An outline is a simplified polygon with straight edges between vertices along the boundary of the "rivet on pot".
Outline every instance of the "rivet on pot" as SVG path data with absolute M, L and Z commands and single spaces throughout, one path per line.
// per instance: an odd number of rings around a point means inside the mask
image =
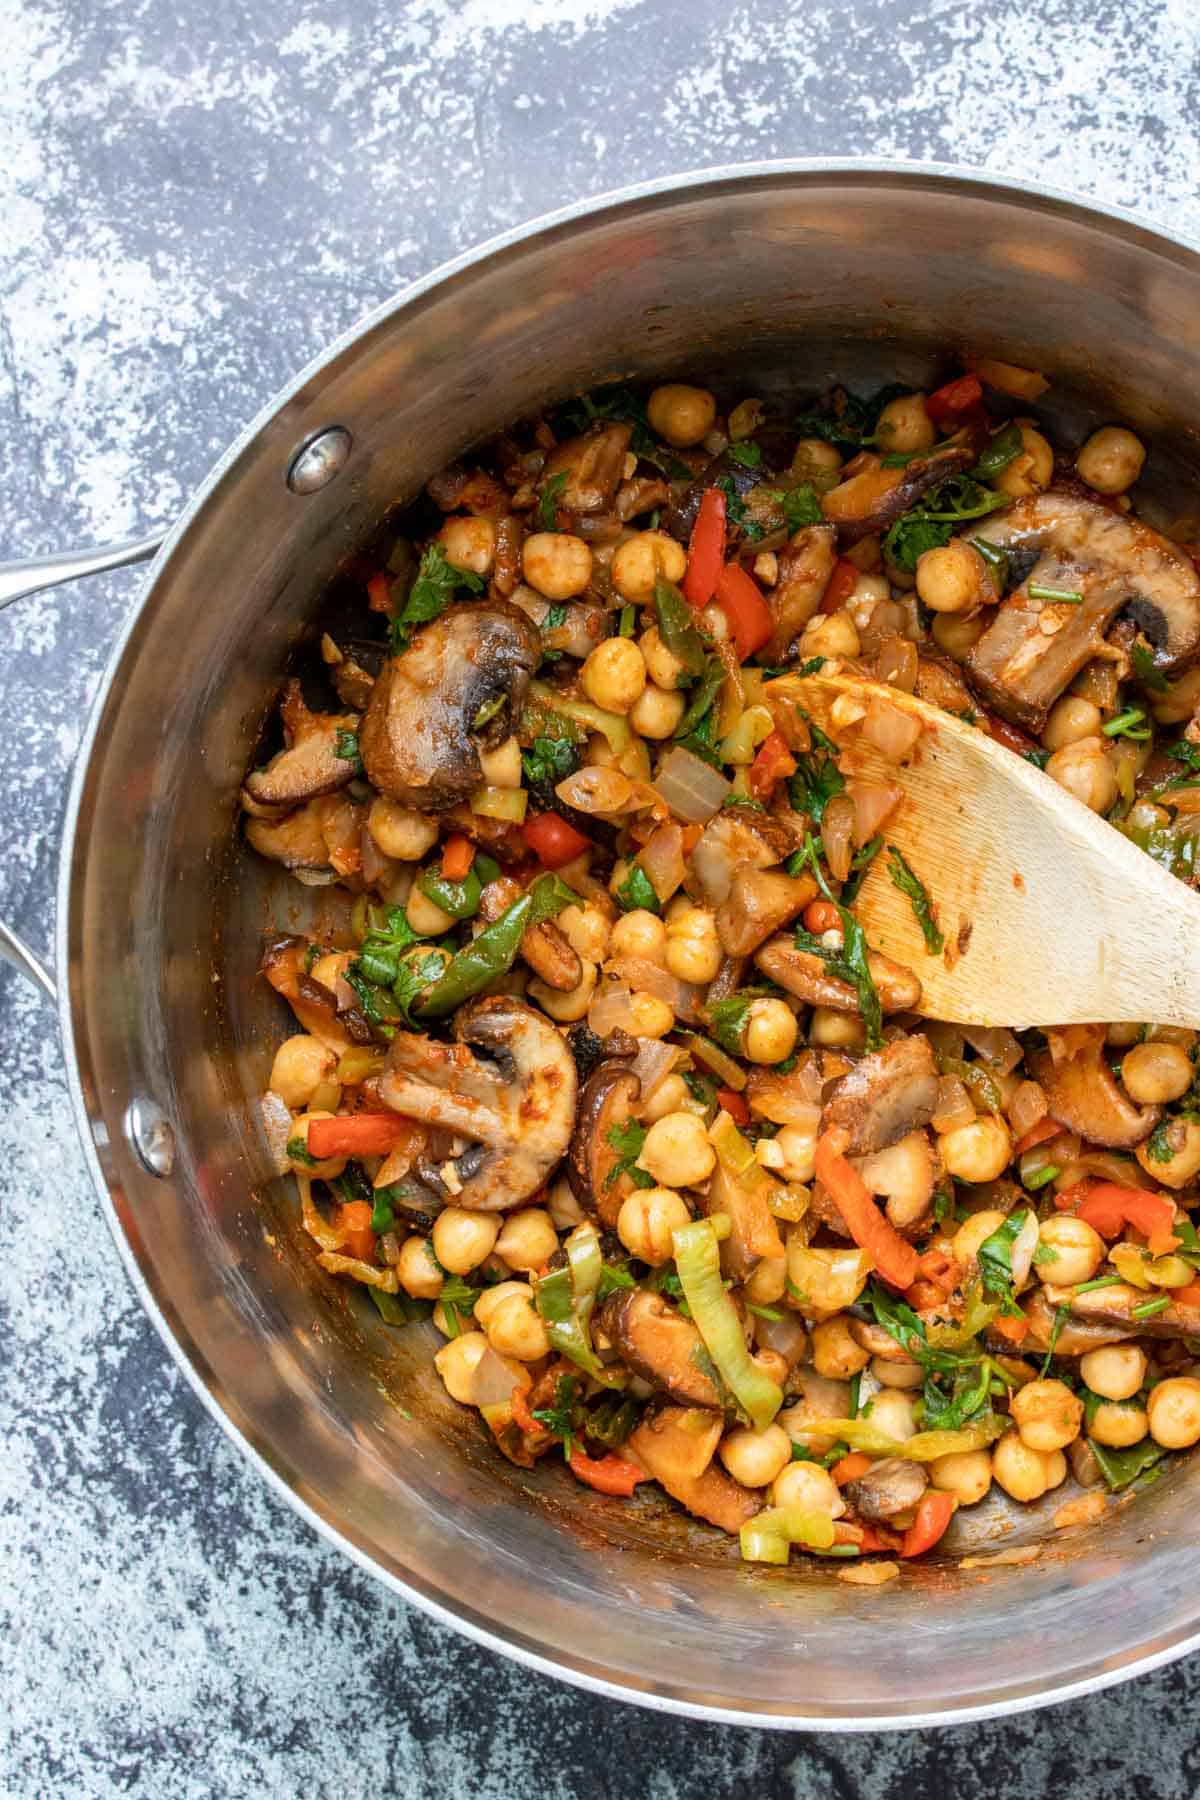
M 343 426 L 330 426 L 313 435 L 295 453 L 289 466 L 286 479 L 288 487 L 297 495 L 308 495 L 319 491 L 338 475 L 348 460 L 353 443 L 352 434 Z
M 174 1129 L 156 1103 L 140 1096 L 132 1102 L 127 1109 L 124 1122 L 126 1135 L 139 1160 L 148 1173 L 162 1179 L 172 1174 L 176 1158 L 176 1142 Z

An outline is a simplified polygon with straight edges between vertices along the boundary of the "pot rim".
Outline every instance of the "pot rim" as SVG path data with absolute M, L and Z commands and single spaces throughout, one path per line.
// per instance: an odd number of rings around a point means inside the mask
M 760 182 L 832 180 L 848 187 L 889 176 L 899 184 L 1026 200 L 1035 210 L 1103 220 L 1120 236 L 1163 254 L 1200 261 L 1200 239 L 1066 188 L 978 171 L 951 163 L 871 158 L 787 158 L 702 167 L 611 190 L 579 200 L 488 238 L 408 284 L 337 336 L 260 409 L 211 468 L 164 539 L 113 646 L 80 743 L 65 810 L 56 898 L 55 959 L 60 974 L 58 1008 L 69 1095 L 92 1182 L 131 1285 L 168 1351 L 205 1410 L 273 1493 L 330 1545 L 377 1581 L 439 1623 L 539 1674 L 549 1675 L 595 1695 L 697 1720 L 760 1728 L 851 1733 L 910 1730 L 1010 1716 L 1095 1693 L 1163 1666 L 1200 1648 L 1200 1615 L 1194 1632 L 1082 1679 L 985 1703 L 909 1713 L 840 1715 L 714 1704 L 686 1690 L 653 1689 L 629 1677 L 618 1681 L 596 1671 L 582 1655 L 570 1660 L 544 1654 L 537 1645 L 386 1570 L 342 1534 L 337 1524 L 300 1496 L 253 1443 L 207 1383 L 188 1346 L 167 1319 L 124 1230 L 95 1144 L 80 1065 L 69 961 L 74 895 L 71 877 L 81 810 L 100 722 L 130 641 L 174 550 L 240 456 L 306 384 L 384 320 L 477 265 L 533 238 L 589 218 L 701 188 L 746 188 Z

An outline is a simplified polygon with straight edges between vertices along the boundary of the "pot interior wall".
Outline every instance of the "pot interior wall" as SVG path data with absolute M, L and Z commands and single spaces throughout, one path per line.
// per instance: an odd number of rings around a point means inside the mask
M 1166 1652 L 1195 1629 L 1196 1608 L 1183 1528 L 1197 1477 L 1184 1466 L 1097 1528 L 1065 1538 L 1048 1530 L 1049 1507 L 959 1523 L 957 1544 L 1045 1542 L 1037 1563 L 972 1572 L 950 1559 L 880 1591 L 843 1585 L 833 1567 L 746 1571 L 731 1546 L 649 1498 L 634 1509 L 603 1501 L 545 1465 L 529 1476 L 504 1464 L 442 1391 L 428 1364 L 432 1326 L 389 1332 L 366 1302 L 322 1277 L 295 1231 L 295 1201 L 269 1174 L 253 1107 L 286 1019 L 254 971 L 263 923 L 301 923 L 308 896 L 236 848 L 237 787 L 286 657 L 311 620 L 323 585 L 390 508 L 464 447 L 540 404 L 608 379 L 693 372 L 739 394 L 811 395 L 836 376 L 865 391 L 893 379 L 925 382 L 961 349 L 983 349 L 1054 375 L 1043 409 L 1069 439 L 1102 418 L 1123 417 L 1147 435 L 1165 504 L 1187 510 L 1200 396 L 1200 280 L 1195 259 L 1152 235 L 1055 201 L 926 173 L 860 169 L 747 175 L 633 200 L 505 246 L 374 321 L 307 375 L 229 457 L 190 513 L 129 634 L 96 729 L 75 832 L 66 943 L 81 1091 L 123 1242 L 169 1330 L 217 1408 L 319 1519 L 380 1570 L 469 1624 L 563 1669 L 639 1692 L 747 1715 L 850 1723 L 1016 1703 Z M 170 1181 L 149 1179 L 125 1143 L 124 1109 L 139 1094 L 157 1099 L 177 1126 L 181 1159 Z M 311 431 L 336 422 L 354 433 L 350 465 L 324 493 L 298 499 L 283 481 L 293 450 Z

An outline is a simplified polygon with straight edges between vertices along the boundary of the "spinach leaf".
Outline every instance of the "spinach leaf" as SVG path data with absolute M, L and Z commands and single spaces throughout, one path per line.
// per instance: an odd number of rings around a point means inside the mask
M 760 446 L 748 440 L 731 443 L 728 447 L 727 456 L 742 467 L 750 469 L 759 467 L 762 460 L 762 451 Z
M 392 654 L 399 654 L 408 644 L 417 628 L 439 617 L 461 588 L 473 593 L 483 592 L 485 583 L 471 571 L 460 569 L 449 563 L 440 544 L 432 543 L 423 553 L 416 577 L 401 610 L 392 620 L 390 636 Z
M 932 955 L 940 955 L 944 947 L 944 936 L 937 924 L 928 892 L 899 849 L 893 845 L 888 848 L 889 874 L 894 886 L 908 898 L 923 935 L 927 952 Z
M 645 1143 L 646 1131 L 636 1120 L 628 1119 L 610 1126 L 606 1134 L 606 1141 L 619 1155 L 605 1182 L 606 1187 L 612 1186 L 622 1175 L 628 1175 L 638 1188 L 652 1188 L 655 1184 L 654 1179 L 648 1172 L 637 1167 L 636 1163 Z
M 991 491 L 969 475 L 953 474 L 927 492 L 920 502 L 897 519 L 885 535 L 882 546 L 885 557 L 904 570 L 913 572 L 920 554 L 949 542 L 956 524 L 983 516 L 1010 503 L 1010 496 Z
M 645 910 L 658 914 L 661 910 L 659 901 L 653 886 L 641 865 L 635 862 L 630 867 L 627 877 L 617 890 L 616 896 L 624 911 Z
M 1014 1242 L 1030 1216 L 1028 1209 L 1017 1209 L 1006 1218 L 1003 1224 L 983 1242 L 978 1251 L 978 1258 L 984 1294 L 1000 1301 L 1002 1311 L 1012 1316 L 1020 1316 L 1020 1310 L 1013 1295 L 1011 1255 Z
M 540 528 L 544 533 L 557 532 L 559 528 L 557 522 L 557 509 L 569 479 L 569 472 L 565 469 L 551 477 L 543 489 L 538 504 L 538 513 Z

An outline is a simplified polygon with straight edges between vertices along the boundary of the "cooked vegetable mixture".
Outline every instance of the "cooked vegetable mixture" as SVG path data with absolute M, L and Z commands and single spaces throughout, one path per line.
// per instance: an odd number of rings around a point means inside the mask
M 1200 1051 L 1195 1032 L 1121 1021 L 1032 1033 L 922 1021 L 921 976 L 869 942 L 853 908 L 864 879 L 891 879 L 912 904 L 930 957 L 944 954 L 935 869 L 913 869 L 889 839 L 917 729 L 887 694 L 912 691 L 995 736 L 1186 881 L 1200 882 L 1200 585 L 1193 523 L 1156 530 L 1129 503 L 1146 451 L 1131 430 L 1106 425 L 1077 448 L 1053 445 L 1032 409 L 1048 384 L 1034 371 L 984 361 L 930 393 L 891 389 L 866 401 L 837 388 L 799 415 L 683 384 L 587 394 L 436 475 L 381 548 L 340 582 L 342 623 L 320 638 L 319 680 L 284 687 L 279 745 L 244 783 L 247 839 L 310 886 L 342 890 L 327 929 L 269 942 L 262 969 L 296 1018 L 275 1056 L 263 1114 L 324 1270 L 365 1286 L 387 1324 L 403 1330 L 432 1311 L 440 1379 L 517 1465 L 560 1455 L 578 1481 L 623 1499 L 651 1481 L 697 1518 L 738 1537 L 745 1560 L 787 1564 L 792 1549 L 845 1560 L 844 1579 L 886 1581 L 996 1485 L 1023 1503 L 1078 1483 L 1057 1523 L 1082 1521 L 1200 1435 Z M 797 697 L 807 674 L 859 673 L 868 705 L 851 707 L 842 746 L 812 724 Z M 853 731 L 895 763 L 895 781 L 853 779 L 838 760 Z

